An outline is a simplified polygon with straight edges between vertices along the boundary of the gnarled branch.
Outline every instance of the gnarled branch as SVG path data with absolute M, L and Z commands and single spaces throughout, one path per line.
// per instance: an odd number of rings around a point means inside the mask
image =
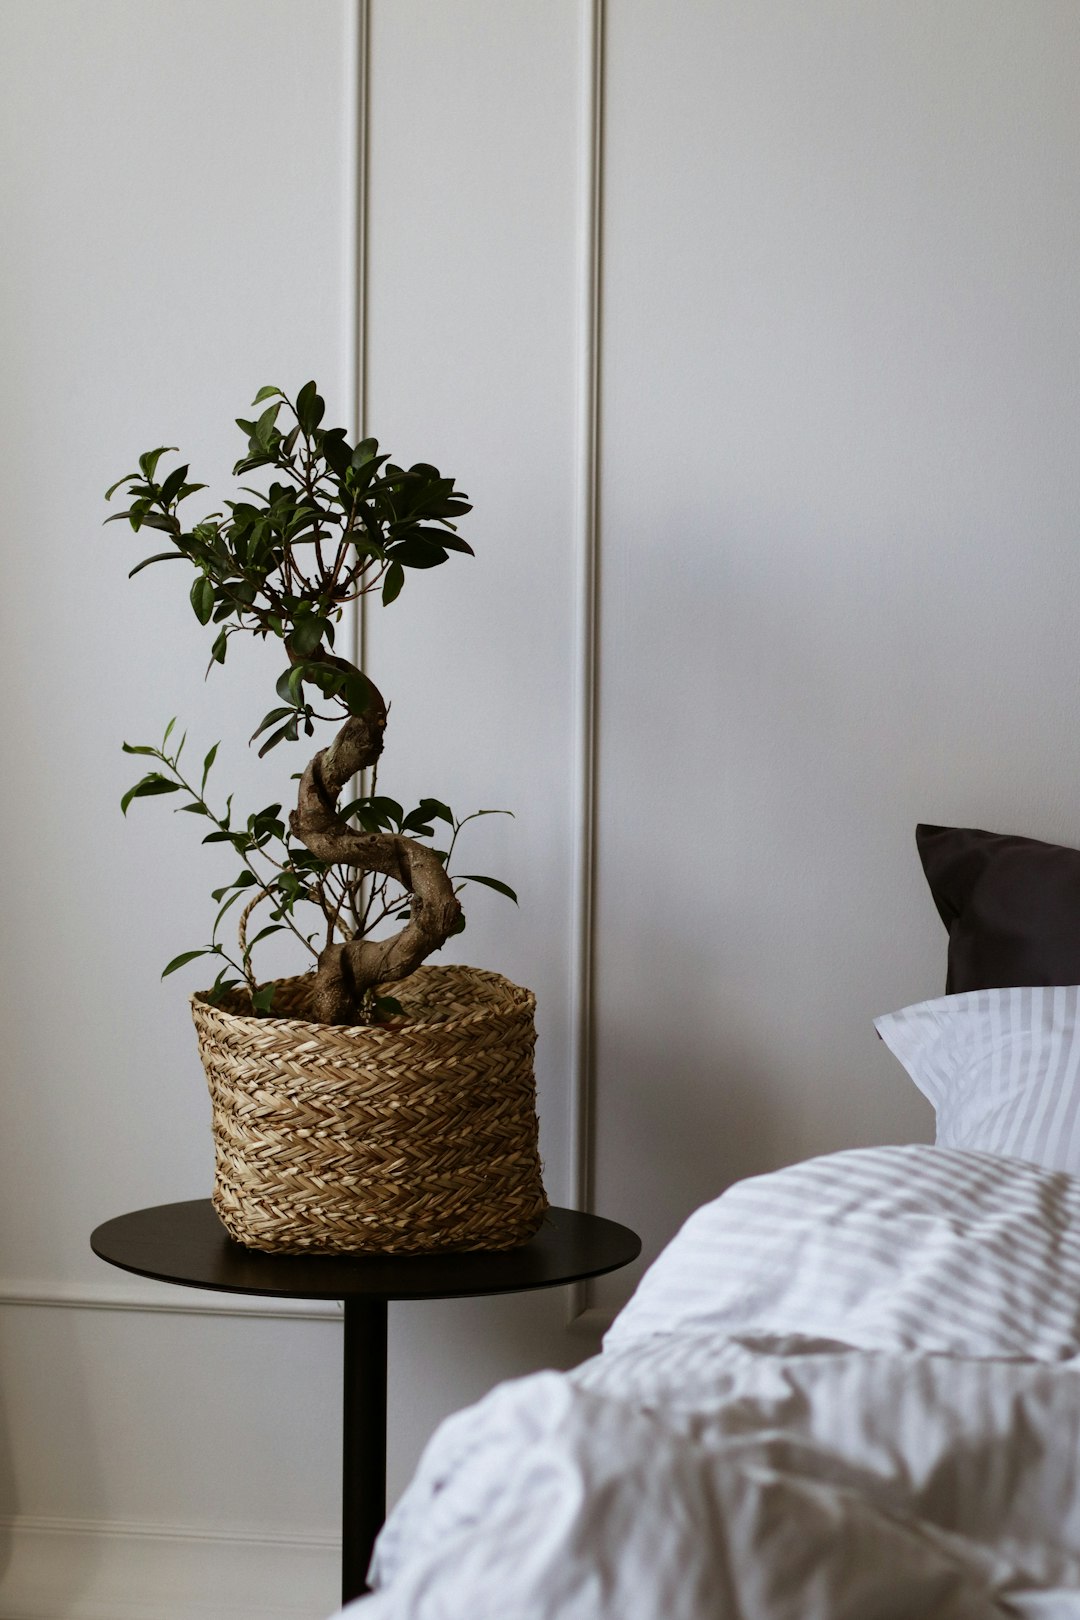
M 290 816 L 291 831 L 318 859 L 384 875 L 401 884 L 411 896 L 409 921 L 403 929 L 387 939 L 375 941 L 356 939 L 328 945 L 320 954 L 312 1002 L 313 1016 L 322 1023 L 355 1023 L 366 991 L 403 978 L 412 972 L 456 930 L 461 910 L 443 863 L 432 849 L 402 835 L 361 832 L 350 826 L 337 807 L 342 789 L 358 772 L 376 763 L 382 751 L 387 705 L 369 681 L 369 704 L 363 714 L 350 716 L 328 747 L 315 755 L 304 772 L 299 786 L 297 806 Z

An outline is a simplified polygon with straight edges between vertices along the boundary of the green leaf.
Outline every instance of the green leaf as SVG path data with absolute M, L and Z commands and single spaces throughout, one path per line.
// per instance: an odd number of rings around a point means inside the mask
M 252 1004 L 255 1011 L 259 1013 L 266 1014 L 271 1013 L 276 984 L 272 981 L 267 984 L 257 988 L 252 997 Z
M 197 801 L 177 807 L 177 813 L 184 812 L 198 814 L 206 817 L 210 817 L 211 813 L 205 804 L 201 802 Z
M 384 1023 L 391 1017 L 405 1017 L 405 1009 L 399 1001 L 392 996 L 381 996 L 373 993 L 372 1004 L 376 1023 Z
M 280 923 L 270 923 L 265 926 L 249 941 L 246 954 L 250 956 L 251 950 L 263 939 L 279 932 L 285 931 L 285 925 Z
M 323 401 L 318 394 L 316 384 L 313 380 L 304 385 L 297 396 L 296 407 L 296 414 L 301 427 L 309 436 L 313 434 L 322 419 L 325 407 Z
M 394 563 L 412 568 L 423 569 L 431 568 L 439 565 L 447 560 L 447 553 L 441 545 L 436 545 L 425 540 L 411 537 L 393 545 L 389 553 Z
M 242 981 L 237 978 L 225 978 L 228 969 L 223 969 L 207 994 L 207 1001 L 212 1005 L 219 1005 L 233 989 L 237 988 Z M 221 954 L 219 951 L 214 954 Z
M 382 600 L 384 605 L 389 605 L 400 595 L 404 582 L 404 572 L 401 564 L 395 561 L 391 563 L 385 576 L 382 589 Z
M 123 484 L 138 477 L 137 473 L 131 472 L 116 481 L 105 493 L 104 498 L 106 501 L 110 500 L 115 492 Z
M 372 687 L 366 676 L 359 670 L 353 668 L 345 675 L 341 688 L 341 695 L 351 715 L 356 716 L 366 713 L 371 701 Z
M 284 838 L 284 825 L 280 819 L 281 803 L 274 803 L 248 818 L 248 832 L 254 838 L 263 838 L 267 835 Z
M 275 458 L 273 454 L 267 453 L 260 453 L 246 456 L 235 463 L 233 469 L 233 475 L 236 476 L 274 463 Z
M 204 762 L 202 775 L 200 792 L 204 792 L 209 772 L 215 760 L 218 751 L 219 743 L 215 743 L 210 749 L 205 757 Z
M 386 796 L 377 795 L 369 798 L 366 802 L 370 809 L 380 816 L 386 818 L 393 825 L 400 826 L 404 815 L 403 807 L 395 800 Z
M 338 478 L 344 478 L 351 465 L 352 449 L 346 441 L 345 428 L 329 430 L 323 434 L 320 446 L 321 453 L 329 466 Z
M 295 717 L 272 733 L 268 739 L 263 743 L 258 752 L 258 757 L 262 758 L 282 740 L 296 740 L 297 736 Z
M 288 637 L 288 648 L 302 657 L 306 657 L 315 652 L 326 635 L 329 628 L 327 619 L 312 615 L 298 619 Z
M 433 798 L 422 798 L 417 809 L 424 814 L 425 818 L 435 817 L 444 821 L 452 826 L 454 822 L 453 814 L 449 806 Z
M 217 930 L 223 917 L 234 903 L 240 898 L 243 891 L 237 890 L 231 893 L 221 906 L 215 918 L 212 933 L 212 937 L 216 940 Z M 213 891 L 212 898 L 217 899 L 225 890 Z
M 271 447 L 273 434 L 276 418 L 280 410 L 280 402 L 267 408 L 261 415 L 255 425 L 254 437 L 259 447 L 266 450 Z
M 418 525 L 407 530 L 402 537 L 406 539 L 418 538 L 428 543 L 474 554 L 471 547 L 452 532 L 453 526 L 445 527 L 436 527 L 424 525 Z
M 212 661 L 216 661 L 220 664 L 224 663 L 226 655 L 227 641 L 227 631 L 222 629 L 216 639 L 211 650 L 211 655 Z
M 213 584 L 207 576 L 201 575 L 195 579 L 191 588 L 190 597 L 191 604 L 200 623 L 204 625 L 208 623 L 213 613 L 215 602 L 215 593 Z
M 388 561 L 384 547 L 377 542 L 359 535 L 354 530 L 349 532 L 348 538 L 350 543 L 354 548 L 358 557 L 376 558 L 381 561 Z
M 160 757 L 160 751 L 152 747 L 144 745 L 130 745 L 126 741 L 122 743 L 122 751 L 129 754 L 148 755 L 154 757 Z
M 266 399 L 278 396 L 284 397 L 281 389 L 271 385 L 267 385 L 260 388 L 251 405 L 257 405 Z
M 160 456 L 175 450 L 179 447 L 161 447 L 145 453 L 139 457 L 139 466 L 143 476 L 148 482 L 152 482 Z
M 187 560 L 182 552 L 173 550 L 173 552 L 157 554 L 145 559 L 129 571 L 128 578 L 132 578 L 143 569 L 151 564 L 165 560 Z
M 279 707 L 272 710 L 265 716 L 249 739 L 249 745 L 265 730 L 270 726 L 278 722 L 287 716 L 291 716 L 295 711 L 290 707 Z
M 179 493 L 183 485 L 189 469 L 188 465 L 184 465 L 175 469 L 170 473 L 161 487 L 159 498 L 163 506 L 170 506 Z
M 258 880 L 250 869 L 244 868 L 233 882 L 213 891 L 211 896 L 216 902 L 220 902 L 221 898 L 232 890 L 240 891 L 256 884 Z
M 518 897 L 514 890 L 504 883 L 491 877 L 474 874 L 455 874 L 455 881 L 468 881 L 480 883 L 508 897 L 517 905 Z
M 384 831 L 386 823 L 377 815 L 369 810 L 363 802 L 361 800 L 347 813 L 357 819 L 364 831 L 371 833 L 378 833 Z
M 157 773 L 151 773 L 126 792 L 121 801 L 121 811 L 125 816 L 130 803 L 136 798 L 154 796 L 179 791 L 179 784 L 168 780 Z
M 162 979 L 193 960 L 212 953 L 207 947 L 181 953 L 166 966 L 161 975 Z

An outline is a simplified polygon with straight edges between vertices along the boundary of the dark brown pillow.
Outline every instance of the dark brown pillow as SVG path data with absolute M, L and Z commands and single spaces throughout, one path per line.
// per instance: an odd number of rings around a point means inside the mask
M 1017 836 L 921 824 L 915 829 L 918 850 L 936 906 L 949 932 L 947 993 L 1013 986 L 1080 984 L 1080 851 Z

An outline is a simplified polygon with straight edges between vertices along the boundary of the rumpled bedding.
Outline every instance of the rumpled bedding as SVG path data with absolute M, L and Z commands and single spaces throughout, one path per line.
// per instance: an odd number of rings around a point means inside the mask
M 603 1353 L 569 1374 L 544 1373 L 509 1383 L 441 1426 L 378 1542 L 371 1576 L 377 1591 L 348 1609 L 361 1620 L 886 1620 L 973 1620 L 977 1617 L 1080 1620 L 1080 1180 L 1011 1160 L 922 1146 L 838 1153 L 740 1184 L 695 1214 L 650 1271 L 606 1338 Z

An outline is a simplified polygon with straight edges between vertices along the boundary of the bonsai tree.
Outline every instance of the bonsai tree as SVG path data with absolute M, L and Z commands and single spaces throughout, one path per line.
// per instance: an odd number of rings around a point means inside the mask
M 285 819 L 277 802 L 240 821 L 229 798 L 215 810 L 205 795 L 218 744 L 207 752 L 197 782 L 189 779 L 171 721 L 159 747 L 124 743 L 125 752 L 153 757 L 155 765 L 122 797 L 123 810 L 136 798 L 181 793 L 181 808 L 213 823 L 202 842 L 230 844 L 242 863 L 235 880 L 212 893 L 218 907 L 210 943 L 172 959 L 162 976 L 207 954 L 223 960 L 210 995 L 215 1001 L 246 983 L 255 1013 L 272 1013 L 274 984 L 258 985 L 251 963 L 253 947 L 269 935 L 289 929 L 316 961 L 311 1016 L 326 1023 L 380 1022 L 402 1011 L 399 1002 L 381 989 L 405 977 L 465 926 L 458 893 L 465 882 L 480 882 L 516 900 L 507 884 L 476 874 L 451 875 L 450 866 L 459 831 L 482 810 L 460 820 L 441 799 L 425 798 L 411 811 L 376 790 L 389 706 L 371 678 L 335 649 L 335 632 L 347 605 L 376 590 L 387 606 L 400 595 L 410 571 L 438 567 L 453 553 L 473 554 L 453 521 L 472 510 L 465 496 L 431 464 L 397 467 L 370 437 L 350 446 L 344 428 L 323 429 L 324 403 L 312 381 L 292 399 L 276 387 L 261 388 L 253 404 L 266 406 L 256 420 L 237 419 L 249 442 L 233 476 L 270 471 L 268 489 L 241 486 L 239 498 L 187 527 L 179 508 L 205 485 L 189 481 L 187 464 L 159 476 L 160 461 L 176 447 L 152 449 L 105 494 L 108 501 L 126 483 L 130 507 L 105 521 L 127 520 L 135 532 L 152 529 L 166 535 L 170 548 L 143 559 L 130 572 L 177 559 L 194 571 L 189 600 L 199 623 L 216 628 L 207 672 L 225 662 L 231 637 L 244 633 L 281 643 L 286 662 L 276 682 L 277 702 L 256 726 L 260 757 L 329 721 L 335 733 L 300 772 L 295 805 Z M 224 915 L 239 901 L 238 955 L 230 955 L 218 937 Z M 363 772 L 370 772 L 368 792 L 342 803 L 347 787 Z M 376 932 L 389 918 L 404 924 L 387 938 Z M 262 906 L 267 921 L 249 938 L 253 914 Z M 428 843 L 442 826 L 446 848 Z

